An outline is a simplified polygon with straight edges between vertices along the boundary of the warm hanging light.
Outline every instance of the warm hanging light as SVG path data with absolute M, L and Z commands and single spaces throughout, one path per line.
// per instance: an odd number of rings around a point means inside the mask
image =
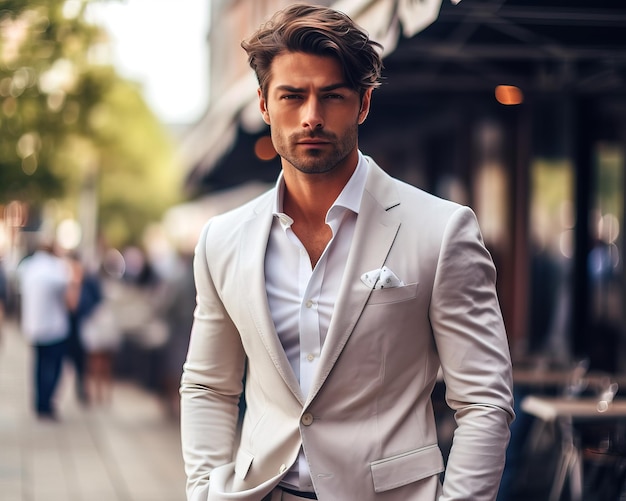
M 266 161 L 272 160 L 277 154 L 273 146 L 270 136 L 261 136 L 256 142 L 254 148 L 255 155 L 260 159 Z
M 517 105 L 523 103 L 523 95 L 522 91 L 518 87 L 510 85 L 498 85 L 495 90 L 495 95 L 496 99 L 500 104 L 507 105 Z

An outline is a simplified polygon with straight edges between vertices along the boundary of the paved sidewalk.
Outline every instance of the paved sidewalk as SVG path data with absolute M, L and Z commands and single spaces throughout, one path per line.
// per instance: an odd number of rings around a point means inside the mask
M 33 415 L 31 401 L 31 351 L 14 324 L 9 321 L 4 324 L 0 340 L 0 500 L 5 501 L 184 501 L 184 474 L 180 450 L 178 423 L 168 418 L 157 398 L 131 383 L 116 383 L 113 391 L 112 404 L 106 407 L 81 407 L 75 399 L 73 389 L 73 375 L 70 368 L 65 369 L 62 384 L 57 395 L 59 422 L 38 421 Z

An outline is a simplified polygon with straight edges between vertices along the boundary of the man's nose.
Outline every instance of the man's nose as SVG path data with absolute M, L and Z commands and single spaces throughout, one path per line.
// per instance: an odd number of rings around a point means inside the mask
M 305 128 L 315 129 L 322 128 L 324 124 L 321 101 L 316 97 L 310 97 L 307 101 L 303 109 L 302 126 Z

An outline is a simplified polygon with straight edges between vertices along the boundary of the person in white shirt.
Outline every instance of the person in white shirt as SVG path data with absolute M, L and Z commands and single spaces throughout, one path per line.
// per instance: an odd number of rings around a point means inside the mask
M 34 404 L 37 415 L 43 419 L 57 419 L 53 399 L 59 380 L 66 347 L 65 343 L 69 333 L 69 305 L 78 302 L 80 278 L 74 275 L 67 261 L 55 255 L 53 244 L 47 241 L 42 241 L 35 252 L 20 263 L 17 270 L 21 306 L 20 325 L 22 333 L 34 348 Z
M 342 13 L 315 5 L 293 5 L 280 12 L 242 43 L 259 83 L 259 107 L 283 166 L 275 188 L 239 208 L 208 220 L 197 243 L 194 266 L 198 300 L 181 385 L 181 432 L 189 501 L 320 499 L 326 501 L 494 501 L 498 490 L 513 413 L 510 353 L 495 287 L 496 272 L 471 209 L 433 196 L 387 175 L 375 162 L 358 150 L 358 129 L 369 113 L 373 90 L 380 84 L 382 64 L 379 45 Z M 447 402 L 455 412 L 457 427 L 446 467 L 439 447 L 431 396 L 440 369 L 446 385 Z M 241 430 L 237 426 L 239 399 L 244 389 L 246 404 Z

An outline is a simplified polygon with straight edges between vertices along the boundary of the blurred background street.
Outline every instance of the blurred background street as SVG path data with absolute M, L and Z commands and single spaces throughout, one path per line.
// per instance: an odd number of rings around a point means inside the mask
M 76 399 L 74 391 L 74 376 L 70 368 L 66 367 L 58 393 L 58 422 L 38 420 L 33 413 L 31 384 L 32 372 L 31 351 L 13 320 L 5 323 L 0 338 L 0 500 L 5 501 L 184 501 L 184 475 L 180 449 L 178 423 L 169 416 L 160 399 L 134 382 L 115 380 L 110 405 L 85 407 Z
M 257 106 L 256 82 L 239 42 L 290 0 L 0 0 L 0 417 L 0 501 L 183 501 L 184 483 L 179 441 L 177 388 L 190 329 L 194 301 L 190 259 L 200 229 L 210 217 L 248 201 L 274 184 L 281 165 Z M 384 46 L 384 84 L 374 92 L 369 118 L 359 129 L 359 147 L 389 173 L 419 188 L 473 208 L 498 271 L 497 289 L 513 357 L 517 419 L 515 423 L 499 501 L 622 501 L 626 472 L 626 243 L 623 232 L 626 218 L 626 5 L 623 0 L 312 0 L 346 12 Z M 56 402 L 58 421 L 39 420 L 33 406 L 34 351 L 23 332 L 19 268 L 44 242 L 54 240 L 57 254 L 74 263 L 85 278 L 99 282 L 98 306 L 82 336 L 85 385 L 99 380 L 105 392 L 92 391 L 88 406 L 77 391 L 75 366 L 65 362 Z M 439 384 L 433 397 L 444 451 L 449 447 L 454 423 Z

